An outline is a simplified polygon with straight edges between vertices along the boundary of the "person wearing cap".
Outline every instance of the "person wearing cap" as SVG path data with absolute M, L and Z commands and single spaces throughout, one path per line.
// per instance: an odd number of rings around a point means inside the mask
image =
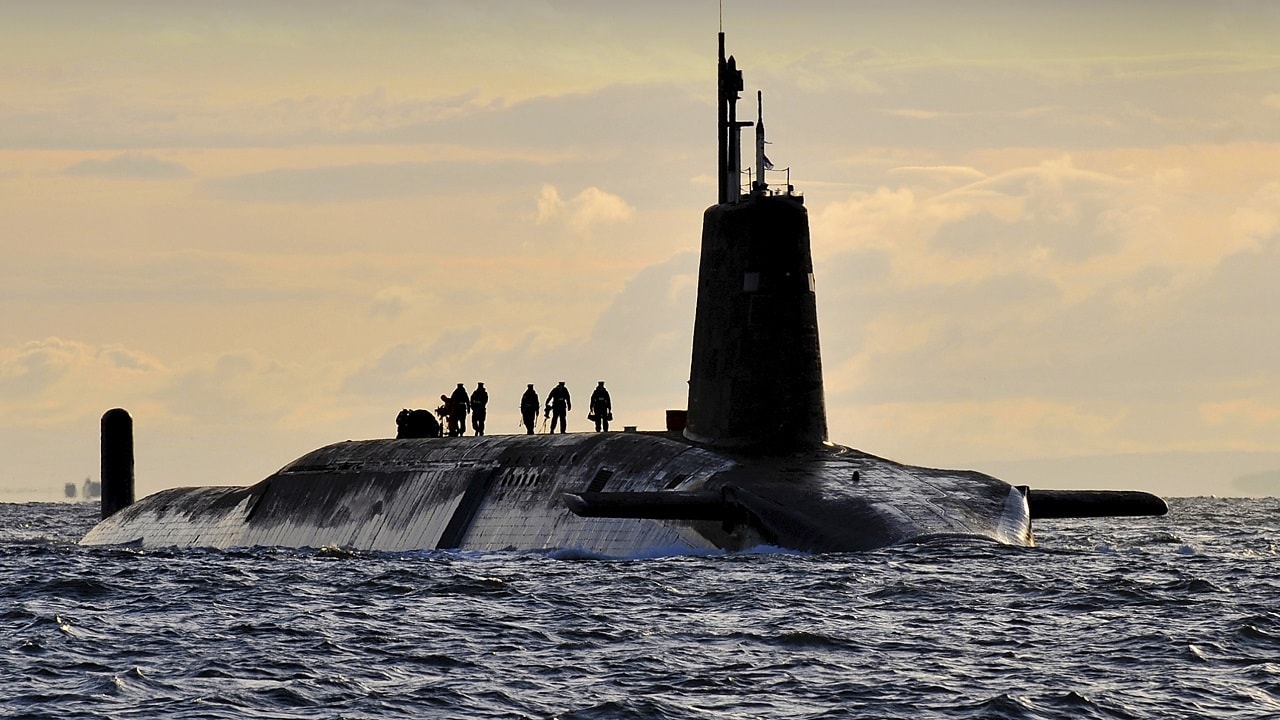
M 483 382 L 478 382 L 476 390 L 471 395 L 469 401 L 472 417 L 471 421 L 472 427 L 476 436 L 480 436 L 484 435 L 485 422 L 487 414 L 487 409 L 488 395 Z
M 523 423 L 529 436 L 534 434 L 534 428 L 540 404 L 538 395 L 534 388 L 534 384 L 529 383 L 521 399 L 520 408 Z
M 564 381 L 560 382 L 547 396 L 547 407 L 551 413 L 551 433 L 555 433 L 558 421 L 562 435 L 567 429 L 567 414 L 571 409 L 570 395 Z
M 469 408 L 469 396 L 462 382 L 458 384 L 449 400 L 450 436 L 461 436 L 465 434 L 466 418 Z
M 593 391 L 589 403 L 590 411 L 588 419 L 594 420 L 596 432 L 607 432 L 609 423 L 612 419 L 611 404 L 611 399 L 603 381 L 599 381 L 597 388 Z

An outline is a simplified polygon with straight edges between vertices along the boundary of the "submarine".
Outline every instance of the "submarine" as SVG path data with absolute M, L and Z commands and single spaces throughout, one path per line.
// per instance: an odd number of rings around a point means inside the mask
M 79 542 L 85 546 L 128 545 L 145 548 L 332 547 L 361 551 L 475 550 L 572 551 L 612 557 L 773 547 L 803 552 L 863 551 L 936 538 L 979 538 L 1014 546 L 1034 546 L 1033 520 L 1041 518 L 1158 515 L 1168 511 L 1162 498 L 1142 492 L 1033 490 L 974 471 L 910 466 L 829 442 L 807 209 L 792 185 L 768 183 L 762 95 L 758 92 L 756 122 L 738 120 L 737 110 L 744 79 L 720 32 L 718 59 L 718 201 L 704 212 L 687 409 L 670 412 L 663 430 L 475 437 L 403 437 L 340 442 L 309 452 L 252 486 L 173 488 L 133 501 L 132 421 L 124 410 L 111 410 L 102 418 L 103 518 Z M 755 126 L 755 163 L 743 184 L 742 129 Z

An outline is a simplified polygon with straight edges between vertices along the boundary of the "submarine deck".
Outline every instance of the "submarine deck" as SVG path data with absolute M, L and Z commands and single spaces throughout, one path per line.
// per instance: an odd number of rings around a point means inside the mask
M 767 544 L 804 551 L 865 550 L 930 535 L 969 535 L 1022 546 L 1033 544 L 1025 495 L 1003 482 L 979 473 L 910 467 L 838 446 L 778 457 L 756 457 L 708 449 L 669 431 L 348 441 L 316 449 L 250 487 L 176 488 L 150 495 L 104 520 L 80 541 L 85 545 L 136 544 L 146 547 L 337 547 L 377 551 L 448 549 L 499 550 L 575 549 L 610 556 L 721 549 L 734 551 Z M 631 507 L 631 516 L 593 515 L 591 504 L 606 501 Z M 713 518 L 683 500 L 694 496 L 722 508 Z M 670 501 L 662 516 L 643 510 L 654 494 Z

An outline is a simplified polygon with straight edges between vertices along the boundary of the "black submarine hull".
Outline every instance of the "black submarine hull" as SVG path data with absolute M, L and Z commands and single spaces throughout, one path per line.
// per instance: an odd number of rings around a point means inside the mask
M 142 547 L 221 548 L 264 546 L 335 547 L 366 551 L 403 551 L 453 549 L 488 551 L 567 549 L 614 557 L 706 550 L 734 551 L 770 546 L 808 552 L 861 551 L 938 535 L 978 537 L 1010 545 L 1034 544 L 1026 492 L 982 473 L 910 467 L 836 445 L 785 456 L 756 457 L 700 447 L 676 433 L 602 433 L 531 436 L 348 441 L 315 450 L 251 487 L 174 488 L 148 496 L 105 519 L 82 539 L 81 545 L 137 545 Z

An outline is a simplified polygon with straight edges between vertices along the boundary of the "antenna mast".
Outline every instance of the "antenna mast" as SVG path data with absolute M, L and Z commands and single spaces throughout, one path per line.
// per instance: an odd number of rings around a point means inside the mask
M 719 203 L 737 202 L 740 196 L 741 168 L 740 136 L 742 128 L 752 126 L 751 122 L 738 122 L 736 114 L 736 103 L 744 86 L 742 72 L 738 70 L 734 56 L 725 57 L 725 44 L 724 31 L 719 32 L 718 74 L 718 99 Z
M 768 188 L 765 172 L 773 167 L 771 163 L 765 154 L 765 131 L 763 119 L 763 108 L 762 91 L 757 91 L 758 115 L 755 129 L 756 143 L 755 165 L 756 179 L 752 188 L 753 194 L 766 192 Z

